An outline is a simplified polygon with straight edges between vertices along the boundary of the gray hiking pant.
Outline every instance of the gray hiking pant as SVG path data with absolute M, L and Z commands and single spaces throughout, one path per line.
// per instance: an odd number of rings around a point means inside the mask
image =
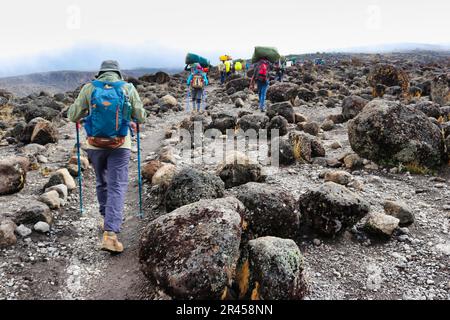
M 96 185 L 97 197 L 99 203 L 101 215 L 105 217 L 105 222 L 104 227 L 106 231 L 120 233 L 123 220 L 123 214 L 125 199 L 128 188 L 128 184 L 129 178 L 128 173 L 131 151 L 128 149 L 116 149 L 114 150 L 88 150 L 88 156 L 95 170 L 97 183 Z

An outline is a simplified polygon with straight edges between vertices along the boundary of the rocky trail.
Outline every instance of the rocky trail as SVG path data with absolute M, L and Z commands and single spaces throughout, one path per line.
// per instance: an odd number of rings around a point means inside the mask
M 92 168 L 84 171 L 85 215 L 79 215 L 77 189 L 72 190 L 64 201 L 53 202 L 41 197 L 44 188 L 60 168 L 70 167 L 71 151 L 75 143 L 74 127 L 64 119 L 64 112 L 78 92 L 55 96 L 42 94 L 20 99 L 8 97 L 1 115 L 5 133 L 0 148 L 0 160 L 24 155 L 31 162 L 23 189 L 0 198 L 0 299 L 220 299 L 433 299 L 450 300 L 450 169 L 448 165 L 450 101 L 440 93 L 450 86 L 436 75 L 449 73 L 448 56 L 427 54 L 383 56 L 381 62 L 395 64 L 399 70 L 384 67 L 379 73 L 373 56 L 336 56 L 336 64 L 319 67 L 306 65 L 288 68 L 285 83 L 272 82 L 267 113 L 257 111 L 257 96 L 248 90 L 249 79 L 235 76 L 223 86 L 219 85 L 216 72 L 211 72 L 207 113 L 191 115 L 185 112 L 185 74 L 171 76 L 160 74 L 130 80 L 138 89 L 149 115 L 142 137 L 145 219 L 138 219 L 137 155 L 134 149 L 130 168 L 130 185 L 126 203 L 126 215 L 121 239 L 127 249 L 123 255 L 113 256 L 99 251 L 101 232 L 95 193 L 95 179 Z M 275 128 L 280 130 L 280 168 L 249 160 L 265 146 L 250 138 L 247 142 L 246 155 L 235 153 L 243 162 L 229 162 L 220 157 L 226 130 Z M 180 141 L 180 128 L 193 133 L 195 123 L 203 123 L 205 128 L 216 129 L 213 140 L 204 139 L 200 148 L 195 136 L 192 141 Z M 34 127 L 31 141 L 21 143 L 31 120 L 44 117 L 56 128 L 59 139 L 52 141 L 52 129 L 42 133 Z M 52 183 L 57 198 L 64 199 L 64 187 L 58 187 L 58 181 Z M 405 78 L 399 67 L 407 73 L 409 98 L 402 97 Z M 39 232 L 34 224 L 47 221 L 50 229 Z M 219 161 L 208 162 L 204 156 L 219 154 Z M 20 173 L 22 160 L 15 158 L 18 165 L 12 166 Z M 39 206 L 43 201 L 54 209 L 50 211 Z M 74 186 L 61 179 L 68 189 Z

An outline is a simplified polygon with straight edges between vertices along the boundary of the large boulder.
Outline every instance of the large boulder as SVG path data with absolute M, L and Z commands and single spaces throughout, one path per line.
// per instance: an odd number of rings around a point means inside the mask
M 369 212 L 369 204 L 357 195 L 349 190 L 345 187 L 333 182 L 327 182 L 319 187 L 309 191 L 300 197 L 299 202 L 299 207 L 302 218 L 302 222 L 313 230 L 324 236 L 332 237 L 342 232 L 347 228 L 351 227 Z
M 291 101 L 293 103 L 299 92 L 299 88 L 297 84 L 290 83 L 284 82 L 286 83 L 277 83 L 269 87 L 267 91 L 267 99 L 274 103 L 279 102 Z
M 50 143 L 57 143 L 58 141 L 58 136 L 59 134 L 57 128 L 50 122 L 45 120 L 43 121 L 39 121 L 36 123 L 34 127 L 30 138 L 30 142 L 42 145 L 46 145 Z
M 259 130 L 263 130 L 266 129 L 269 119 L 267 116 L 255 114 L 249 114 L 251 115 L 246 115 L 240 118 L 238 122 L 238 128 L 244 131 L 250 130 L 254 129 L 257 133 Z
M 182 170 L 174 176 L 168 189 L 165 195 L 165 200 L 166 210 L 170 212 L 182 206 L 196 202 L 203 199 L 214 199 L 223 197 L 225 189 L 224 183 L 218 176 L 192 168 L 187 168 Z
M 369 103 L 357 117 L 349 122 L 348 129 L 349 138 L 352 149 L 362 157 L 384 165 L 411 164 L 428 167 L 435 167 L 441 164 L 444 154 L 443 140 L 440 128 L 431 122 L 428 117 L 411 106 L 404 106 L 399 103 L 377 99 Z
M 290 123 L 294 123 L 295 121 L 295 114 L 294 109 L 291 103 L 289 102 L 280 102 L 282 103 L 277 103 L 270 105 L 267 109 L 267 117 L 272 118 L 279 115 L 283 117 Z
M 248 183 L 249 182 L 264 182 L 266 177 L 263 172 L 262 166 L 249 158 L 245 155 L 239 152 L 232 152 L 226 157 L 225 161 L 218 166 L 217 173 L 219 177 L 223 180 L 227 189 Z
M 363 109 L 367 104 L 369 101 L 358 96 L 350 96 L 345 98 L 342 104 L 342 114 L 345 119 L 348 120 L 355 118 Z
M 5 195 L 10 195 L 16 193 L 20 191 L 24 188 L 26 180 L 26 175 L 29 168 L 29 161 L 27 158 L 19 157 L 12 157 L 0 161 L 0 196 Z
M 365 219 L 363 229 L 368 233 L 379 236 L 386 237 L 390 237 L 399 226 L 400 220 L 390 215 L 387 215 L 383 213 L 370 213 Z
M 233 194 L 244 204 L 247 209 L 243 219 L 248 223 L 248 227 L 255 236 L 273 236 L 285 238 L 295 239 L 299 232 L 300 216 L 298 209 L 296 207 L 296 201 L 292 194 L 276 187 L 264 184 L 251 182 L 238 187 L 232 190 Z
M 32 120 L 36 118 L 42 118 L 49 121 L 53 120 L 53 119 L 59 115 L 59 112 L 53 108 L 45 107 L 28 106 L 26 109 L 25 114 L 25 118 L 26 122 L 30 122 Z
M 231 284 L 234 276 L 237 262 L 239 258 L 239 250 L 242 230 L 240 214 L 244 205 L 234 198 L 224 198 L 226 199 L 205 200 L 182 207 L 151 222 L 144 232 L 140 242 L 139 258 L 142 266 L 142 271 L 154 285 L 162 288 L 164 292 L 177 299 L 220 299 Z
M 299 248 L 293 240 L 270 237 L 262 237 L 248 242 L 248 258 L 243 261 L 238 273 L 240 298 L 245 298 L 253 300 L 300 300 L 304 298 L 309 290 L 304 271 L 304 260 Z
M 236 127 L 237 123 L 237 117 L 231 113 L 227 112 L 223 111 L 225 112 L 216 113 L 211 115 L 212 119 L 212 121 L 210 125 L 209 124 L 209 128 L 217 129 L 223 133 L 224 134 L 226 134 L 227 130 L 233 130 L 233 132 Z
M 236 78 L 238 79 L 231 80 L 227 83 L 226 88 L 227 92 L 231 89 L 235 89 L 231 91 L 235 91 L 233 93 L 244 90 L 250 86 L 250 79 L 248 78 Z
M 154 174 L 152 178 L 152 184 L 161 188 L 164 189 L 168 188 L 171 183 L 173 178 L 175 175 L 177 171 L 177 169 L 175 165 L 168 163 L 163 163 L 163 164 Z
M 405 94 L 408 92 L 410 80 L 408 75 L 402 70 L 393 65 L 389 64 L 378 64 L 373 67 L 368 76 L 368 81 L 372 88 L 376 89 L 375 88 L 380 85 L 387 87 L 400 86 Z

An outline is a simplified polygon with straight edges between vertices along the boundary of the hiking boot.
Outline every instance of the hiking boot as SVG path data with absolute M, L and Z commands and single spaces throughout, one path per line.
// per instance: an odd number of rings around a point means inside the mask
M 103 240 L 101 250 L 104 251 L 109 252 L 113 254 L 119 254 L 123 252 L 124 250 L 123 244 L 119 242 L 117 235 L 113 232 L 109 232 L 105 231 L 103 235 Z

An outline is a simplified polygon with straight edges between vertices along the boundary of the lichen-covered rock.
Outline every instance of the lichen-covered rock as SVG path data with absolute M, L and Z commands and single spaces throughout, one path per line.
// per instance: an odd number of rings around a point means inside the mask
M 269 119 L 267 116 L 263 115 L 253 114 L 249 114 L 251 115 L 246 115 L 240 118 L 238 122 L 238 128 L 244 131 L 244 132 L 250 130 L 254 130 L 258 133 L 259 130 L 266 129 L 268 122 L 269 124 Z
M 434 119 L 438 119 L 440 118 L 442 114 L 441 113 L 440 106 L 439 104 L 428 101 L 424 101 L 412 106 L 419 111 L 421 111 L 429 117 L 436 118 Z
M 278 156 L 279 164 L 282 165 L 291 165 L 295 163 L 296 159 L 294 155 L 294 150 L 293 146 L 289 140 L 287 139 L 280 139 L 279 142 L 279 152 Z
M 364 226 L 365 231 L 374 235 L 378 235 L 388 237 L 392 236 L 393 232 L 399 227 L 400 220 L 392 216 L 381 213 L 370 213 L 366 219 Z
M 281 103 L 277 103 L 270 105 L 267 109 L 267 115 L 270 119 L 278 115 L 283 117 L 290 123 L 294 123 L 295 121 L 295 114 L 293 106 L 290 102 L 279 102 Z
M 4 195 L 8 195 L 16 193 L 22 190 L 25 185 L 26 181 L 26 176 L 28 169 L 29 165 L 29 161 L 27 158 L 19 157 L 12 157 L 6 159 L 0 160 L 0 196 Z
M 369 204 L 357 195 L 349 190 L 345 187 L 333 182 L 327 182 L 319 187 L 309 191 L 300 197 L 299 201 L 299 205 L 302 221 L 305 225 L 324 236 L 332 237 L 342 232 L 347 228 L 352 227 L 355 223 L 369 212 Z
M 409 226 L 414 223 L 415 219 L 414 213 L 412 211 L 404 202 L 396 201 L 387 201 L 384 203 L 384 207 L 385 213 L 398 219 L 399 219 L 399 223 L 400 227 L 405 227 Z
M 61 200 L 57 191 L 53 190 L 42 194 L 39 198 L 39 200 L 47 205 L 52 209 L 56 209 L 60 208 L 61 204 Z
M 232 114 L 233 113 L 227 112 L 219 112 L 221 113 L 216 113 L 211 115 L 212 119 L 212 121 L 210 125 L 209 124 L 209 128 L 217 129 L 223 133 L 224 134 L 229 130 L 233 130 L 233 132 L 236 127 L 237 123 L 237 117 Z
M 184 169 L 174 176 L 168 189 L 165 195 L 165 200 L 166 210 L 170 212 L 182 206 L 196 202 L 200 200 L 220 198 L 223 197 L 225 189 L 225 184 L 218 176 L 192 168 Z
M 267 91 L 267 99 L 274 103 L 280 102 L 291 101 L 291 103 L 293 103 L 299 92 L 299 86 L 295 84 L 286 82 L 282 83 L 277 83 L 269 87 Z
M 315 137 L 304 132 L 294 131 L 289 134 L 289 139 L 292 146 L 293 146 L 294 156 L 297 161 L 311 163 L 313 157 L 324 157 L 326 154 L 325 150 L 321 142 Z
M 225 182 L 225 186 L 227 189 L 230 188 L 245 184 L 249 182 L 264 182 L 266 177 L 264 173 L 261 165 L 253 161 L 245 155 L 239 152 L 231 152 L 226 158 L 224 162 L 218 166 L 217 173 L 220 178 Z
M 384 100 L 377 99 L 370 102 L 358 116 L 349 122 L 348 129 L 349 138 L 352 149 L 362 157 L 384 165 L 413 164 L 430 168 L 435 167 L 440 165 L 444 156 L 444 150 L 442 134 L 438 126 L 434 124 L 421 112 L 410 106 L 404 106 L 398 103 Z
M 286 135 L 288 132 L 288 122 L 284 117 L 280 116 L 274 116 L 270 121 L 267 127 L 269 137 L 270 136 L 274 136 L 272 130 L 277 130 L 278 134 L 279 137 Z
M 316 94 L 312 91 L 306 88 L 300 88 L 298 93 L 298 97 L 303 100 L 303 101 L 308 102 L 312 101 L 316 96 Z
M 358 96 L 351 96 L 345 98 L 342 104 L 342 114 L 345 119 L 348 120 L 355 118 L 363 109 L 367 104 L 369 101 Z
M 152 283 L 174 298 L 181 299 L 219 299 L 231 284 L 239 257 L 239 250 L 242 230 L 240 214 L 244 206 L 236 198 L 224 198 L 226 199 L 205 200 L 182 207 L 151 222 L 147 227 L 140 241 L 139 259 L 144 273 Z
M 300 300 L 304 298 L 309 290 L 304 271 L 304 260 L 299 248 L 294 241 L 287 239 L 283 239 L 272 237 L 264 237 L 253 240 L 248 243 L 248 259 L 245 259 L 239 269 L 239 296 L 241 299 L 262 300 Z
M 299 233 L 300 215 L 296 205 L 296 201 L 292 194 L 274 186 L 258 183 L 248 183 L 232 190 L 232 193 L 244 204 L 247 209 L 244 218 L 253 234 L 259 237 L 264 236 L 273 236 L 294 239 Z

